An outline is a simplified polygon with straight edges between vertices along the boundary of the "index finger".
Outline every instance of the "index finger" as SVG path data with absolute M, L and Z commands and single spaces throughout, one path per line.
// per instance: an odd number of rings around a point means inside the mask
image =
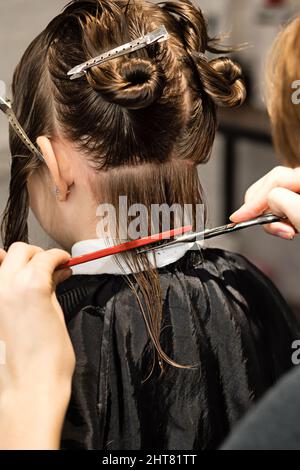
M 300 168 L 295 169 L 281 168 L 276 168 L 260 181 L 259 184 L 254 184 L 250 189 L 244 205 L 229 218 L 234 222 L 240 222 L 254 218 L 266 211 L 269 206 L 268 201 L 268 197 L 271 191 L 276 188 L 283 188 L 288 189 L 293 192 L 297 192 L 300 191 Z
M 30 264 L 31 266 L 40 267 L 45 272 L 51 276 L 53 275 L 55 270 L 60 266 L 65 263 L 69 261 L 70 257 L 71 257 L 69 253 L 63 250 L 57 249 L 50 249 L 52 250 L 45 251 L 37 254 L 31 259 Z
M 12 275 L 16 272 L 25 267 L 34 255 L 43 251 L 40 247 L 21 242 L 14 242 L 9 248 L 7 253 L 3 258 L 1 267 L 1 271 L 6 273 L 6 275 Z

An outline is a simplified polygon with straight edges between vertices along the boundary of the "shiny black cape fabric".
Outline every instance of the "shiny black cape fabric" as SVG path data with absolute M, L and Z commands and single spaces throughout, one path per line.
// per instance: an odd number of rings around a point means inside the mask
M 178 262 L 159 270 L 164 303 L 161 343 L 166 353 L 180 364 L 186 365 L 197 364 L 195 369 L 179 369 L 167 365 L 165 374 L 160 377 L 160 368 L 156 366 L 151 376 L 147 380 L 153 361 L 153 352 L 145 324 L 136 300 L 122 276 L 101 275 L 72 277 L 58 288 L 58 297 L 64 311 L 77 359 L 71 402 L 65 421 L 62 440 L 62 449 L 157 450 L 195 450 L 217 448 L 235 424 L 251 406 L 291 365 L 292 343 L 299 335 L 291 312 L 272 283 L 243 257 L 219 250 L 205 249 L 201 252 L 190 252 Z

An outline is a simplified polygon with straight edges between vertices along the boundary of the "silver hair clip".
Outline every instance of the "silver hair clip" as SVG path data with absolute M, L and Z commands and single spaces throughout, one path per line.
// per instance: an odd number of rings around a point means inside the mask
M 43 162 L 45 161 L 43 156 L 36 146 L 32 143 L 17 119 L 12 109 L 10 101 L 5 98 L 6 93 L 6 89 L 5 82 L 0 81 L 0 110 L 5 114 L 7 118 L 9 123 L 20 138 L 30 151 L 35 154 L 38 159 Z
M 129 53 L 134 52 L 156 42 L 161 42 L 166 40 L 170 37 L 165 27 L 163 25 L 150 33 L 137 39 L 106 52 L 97 57 L 93 58 L 88 61 L 77 66 L 68 72 L 71 80 L 74 80 L 81 77 L 85 74 L 87 70 L 95 66 L 97 66 L 109 60 L 125 55 Z

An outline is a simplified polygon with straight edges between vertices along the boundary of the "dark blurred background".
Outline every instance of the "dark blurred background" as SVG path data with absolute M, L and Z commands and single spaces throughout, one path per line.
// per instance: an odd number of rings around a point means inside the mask
M 300 0 L 195 0 L 194 3 L 201 8 L 207 17 L 210 27 L 211 34 L 226 34 L 225 43 L 232 45 L 247 44 L 247 47 L 235 55 L 243 66 L 248 85 L 249 94 L 246 104 L 240 109 L 220 113 L 220 126 L 211 160 L 208 164 L 199 168 L 200 179 L 205 189 L 209 212 L 209 226 L 224 224 L 230 213 L 242 203 L 244 192 L 252 183 L 278 164 L 272 145 L 269 122 L 265 108 L 265 97 L 267 93 L 264 83 L 264 68 L 269 49 L 281 25 L 300 11 Z M 242 232 L 217 239 L 209 244 L 239 252 L 245 255 L 271 277 L 295 310 L 300 311 L 300 293 L 299 282 L 300 260 L 300 239 L 293 243 L 287 242 L 268 236 L 259 227 L 246 232 Z M 68 0 L 53 0 L 49 2 L 37 0 L 11 0 L 7 2 L 1 0 L 0 11 L 0 78 L 10 85 L 14 68 L 28 44 L 65 5 Z M 7 196 L 9 174 L 8 130 L 5 118 L 0 116 L 0 209 L 3 210 Z M 30 241 L 46 248 L 53 246 L 53 242 L 42 232 L 35 220 L 31 216 L 30 229 Z

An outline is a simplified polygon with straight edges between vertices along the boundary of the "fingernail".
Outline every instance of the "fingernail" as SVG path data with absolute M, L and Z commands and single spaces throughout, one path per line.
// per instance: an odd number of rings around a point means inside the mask
M 232 220 L 237 216 L 240 214 L 241 210 L 240 208 L 239 210 L 238 210 L 232 214 L 229 218 L 231 220 Z
M 289 232 L 285 232 L 281 231 L 282 232 L 279 232 L 275 235 L 283 239 L 292 241 L 293 240 L 295 239 L 295 235 L 294 234 Z
M 250 215 L 249 211 L 246 210 L 246 206 L 245 204 L 242 206 L 230 216 L 230 220 L 232 220 L 238 217 L 243 216 L 241 217 L 245 218 L 249 216 L 250 219 Z
M 66 280 L 73 275 L 73 273 L 72 269 L 68 268 L 66 269 L 64 269 L 62 274 L 62 278 L 65 280 Z

